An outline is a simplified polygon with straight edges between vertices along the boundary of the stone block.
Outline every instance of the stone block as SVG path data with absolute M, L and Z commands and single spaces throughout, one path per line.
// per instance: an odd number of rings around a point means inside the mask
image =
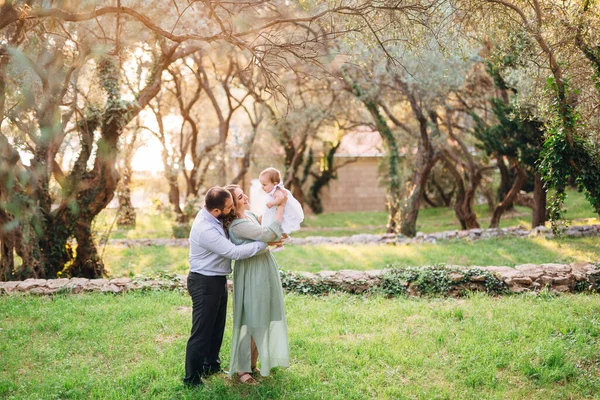
M 90 279 L 82 278 L 71 278 L 65 287 L 67 289 L 72 289 L 74 293 L 79 293 L 87 284 L 89 280 Z
M 508 279 L 521 278 L 525 277 L 522 272 L 514 269 L 509 270 L 511 271 L 506 271 L 501 274 L 501 278 L 504 279 Z M 530 279 L 529 277 L 526 278 Z
M 579 238 L 583 237 L 583 233 L 579 231 L 567 231 L 566 233 L 565 231 L 565 236 L 575 238 Z
M 17 286 L 22 282 L 19 281 L 10 281 L 6 282 L 2 282 L 2 286 L 0 288 L 0 293 L 11 293 L 17 290 Z
M 92 287 L 101 287 L 106 285 L 110 282 L 106 279 L 90 279 L 86 286 L 91 288 Z
M 48 280 L 44 279 L 26 279 L 26 280 L 19 283 L 17 287 L 18 290 L 24 292 L 30 291 L 32 289 L 36 287 L 45 286 Z
M 533 282 L 531 278 L 526 276 L 521 277 L 517 276 L 512 278 L 512 281 L 517 284 L 527 286 L 531 285 Z
M 547 286 L 552 285 L 553 281 L 553 277 L 552 277 L 544 275 L 539 278 L 539 281 L 542 285 Z
M 122 286 L 118 286 L 114 284 L 110 283 L 104 286 L 99 290 L 103 293 L 120 293 L 122 290 L 123 292 Z
M 571 271 L 571 267 L 569 265 L 552 263 L 547 263 L 549 264 L 541 264 L 540 266 L 544 271 L 546 276 L 547 275 L 556 276 L 568 273 Z
M 523 275 L 530 277 L 534 281 L 538 279 L 539 277 L 543 275 L 543 270 L 538 266 L 534 264 L 521 264 L 523 265 L 519 265 L 515 266 L 515 269 L 521 271 Z
M 60 289 L 64 287 L 68 284 L 70 280 L 67 278 L 59 278 L 61 279 L 56 279 L 48 280 L 46 286 L 50 289 Z
M 470 279 L 470 281 L 475 282 L 483 282 L 488 278 L 484 275 L 475 275 L 477 276 L 472 276 Z
M 486 267 L 487 270 L 494 273 L 501 275 L 511 273 L 515 271 L 515 269 L 510 267 L 504 266 L 493 266 L 489 267 Z M 519 272 L 521 271 L 516 271 Z
M 115 279 L 111 279 L 109 283 L 118 286 L 127 286 L 131 281 L 131 279 L 129 278 L 113 278 Z
M 40 286 L 41 287 L 35 287 L 29 290 L 28 293 L 36 295 L 51 295 L 56 293 L 60 291 L 60 288 L 52 288 Z
M 553 280 L 553 285 L 561 286 L 565 285 L 569 285 L 571 282 L 571 278 L 567 276 L 561 276 L 557 277 L 554 277 Z
M 566 285 L 560 285 L 558 286 L 554 286 L 550 289 L 553 291 L 560 293 L 565 293 L 570 291 L 570 287 Z

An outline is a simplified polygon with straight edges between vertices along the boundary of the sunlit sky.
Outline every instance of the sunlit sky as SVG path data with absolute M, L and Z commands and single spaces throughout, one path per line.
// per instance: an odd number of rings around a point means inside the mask
M 150 138 L 143 147 L 142 147 L 137 151 L 132 160 L 132 168 L 136 171 L 141 171 L 160 172 L 164 170 L 163 164 L 161 158 L 161 146 L 155 138 Z

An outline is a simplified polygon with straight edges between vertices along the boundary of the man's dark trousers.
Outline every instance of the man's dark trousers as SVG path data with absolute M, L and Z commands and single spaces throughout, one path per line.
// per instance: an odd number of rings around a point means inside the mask
M 226 312 L 228 295 L 225 276 L 207 276 L 196 273 L 190 272 L 187 280 L 189 293 L 193 303 L 191 334 L 187 344 L 186 353 L 186 374 L 183 382 L 189 384 L 200 384 L 203 371 L 214 371 L 220 369 L 219 351 L 222 343 L 226 320 Z

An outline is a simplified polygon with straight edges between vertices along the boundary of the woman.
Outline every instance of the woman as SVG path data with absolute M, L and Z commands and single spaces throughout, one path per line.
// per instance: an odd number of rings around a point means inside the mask
M 257 383 L 251 374 L 260 372 L 261 376 L 268 376 L 272 367 L 289 367 L 289 359 L 287 326 L 278 264 L 268 249 L 250 258 L 236 261 L 233 274 L 233 292 L 234 312 L 232 346 L 229 374 L 230 378 L 236 372 L 241 383 Z M 250 212 L 248 198 L 237 184 L 224 187 L 231 192 L 234 202 L 235 219 L 231 222 L 227 223 L 230 239 L 235 245 L 256 241 L 268 242 L 279 241 L 282 234 L 281 225 L 286 199 L 278 206 L 274 221 L 266 227 L 261 226 L 256 216 Z M 260 353 L 262 371 L 257 369 L 257 360 Z

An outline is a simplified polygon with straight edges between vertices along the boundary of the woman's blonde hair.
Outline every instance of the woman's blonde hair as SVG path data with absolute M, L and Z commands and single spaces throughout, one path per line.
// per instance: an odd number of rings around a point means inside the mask
M 279 184 L 281 181 L 281 176 L 280 171 L 272 167 L 269 167 L 262 171 L 259 175 L 260 176 L 266 176 L 272 184 Z

